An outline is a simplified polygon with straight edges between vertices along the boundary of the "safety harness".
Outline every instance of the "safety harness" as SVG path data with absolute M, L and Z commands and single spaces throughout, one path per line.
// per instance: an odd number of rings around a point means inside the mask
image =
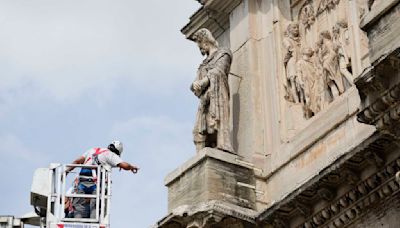
M 94 148 L 95 152 L 86 158 L 84 164 L 89 164 L 91 161 L 91 165 L 99 165 L 101 164 L 98 158 L 99 155 L 109 151 L 108 149 Z M 80 175 L 80 178 L 91 179 L 93 179 L 94 183 L 97 179 L 97 174 L 95 169 L 87 168 L 82 168 L 79 175 Z

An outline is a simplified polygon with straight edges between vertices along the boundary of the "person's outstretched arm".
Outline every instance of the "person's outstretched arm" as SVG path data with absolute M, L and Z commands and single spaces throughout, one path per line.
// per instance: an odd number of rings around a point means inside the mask
M 117 165 L 118 167 L 128 171 L 132 171 L 133 173 L 137 173 L 139 169 L 139 168 L 130 164 L 126 162 L 122 162 Z

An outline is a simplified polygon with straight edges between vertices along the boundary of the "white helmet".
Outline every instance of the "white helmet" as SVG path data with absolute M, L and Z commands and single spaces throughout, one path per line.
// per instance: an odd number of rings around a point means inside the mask
M 115 140 L 116 141 L 112 141 L 110 145 L 110 146 L 113 145 L 116 150 L 118 150 L 120 156 L 122 154 L 123 150 L 123 146 L 122 142 Z

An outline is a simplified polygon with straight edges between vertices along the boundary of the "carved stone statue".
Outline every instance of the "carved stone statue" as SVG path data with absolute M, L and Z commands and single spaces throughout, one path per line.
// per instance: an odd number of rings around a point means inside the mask
M 325 11 L 326 10 L 331 10 L 335 8 L 337 4 L 338 5 L 340 1 L 341 0 L 321 0 L 321 2 L 319 4 L 317 12 L 318 15 Z
M 347 80 L 350 84 L 354 80 L 352 79 L 353 77 L 351 73 L 348 69 L 348 67 L 351 67 L 350 62 L 350 56 L 348 52 L 349 48 L 348 42 L 349 42 L 347 23 L 343 21 L 338 21 L 335 25 L 332 30 L 334 45 L 337 47 L 338 51 L 339 66 L 340 72 Z
M 301 52 L 303 57 L 297 63 L 297 70 L 298 76 L 301 80 L 302 84 L 302 88 L 304 89 L 304 93 L 305 97 L 303 106 L 304 114 L 304 118 L 308 119 L 321 110 L 321 101 L 323 93 L 323 82 L 321 77 L 317 74 L 315 64 L 313 57 L 314 51 L 310 48 L 303 48 Z
M 304 26 L 306 28 L 310 28 L 311 26 L 315 21 L 315 14 L 314 9 L 310 2 L 303 7 L 300 13 L 300 18 L 299 18 L 301 22 Z
M 343 78 L 340 72 L 339 65 L 339 61 L 338 48 L 333 42 L 331 35 L 329 31 L 324 31 L 320 33 L 320 37 L 317 45 L 319 48 L 318 52 L 321 66 L 322 64 L 322 71 L 327 88 L 333 97 L 336 97 L 344 92 L 344 87 Z
M 202 55 L 207 56 L 200 65 L 198 69 L 197 76 L 191 87 L 192 92 L 199 98 L 200 102 L 196 118 L 196 122 L 193 130 L 194 142 L 198 151 L 205 147 L 211 147 L 230 152 L 233 152 L 231 141 L 230 119 L 230 107 L 229 102 L 230 98 L 228 80 L 232 58 L 232 54 L 230 50 L 224 48 L 220 48 L 217 42 L 209 30 L 203 28 L 197 31 L 192 38 L 198 45 Z
M 301 102 L 300 98 L 301 88 L 299 80 L 297 74 L 296 64 L 299 58 L 300 52 L 300 39 L 299 26 L 297 23 L 289 24 L 285 33 L 285 37 L 283 41 L 283 45 L 285 49 L 284 64 L 286 72 L 286 83 L 285 87 L 286 91 L 286 96 L 285 96 L 287 100 L 295 103 L 299 103 Z

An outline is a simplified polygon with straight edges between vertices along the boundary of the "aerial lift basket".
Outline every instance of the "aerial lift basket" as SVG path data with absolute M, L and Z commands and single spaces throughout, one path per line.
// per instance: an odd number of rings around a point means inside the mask
M 110 228 L 110 224 L 109 220 L 111 199 L 111 172 L 102 166 L 89 165 L 71 164 L 64 165 L 52 163 L 49 168 L 41 168 L 36 170 L 34 174 L 31 190 L 31 205 L 34 206 L 36 212 L 40 217 L 40 228 Z M 97 176 L 96 180 L 97 190 L 95 194 L 79 194 L 72 192 L 67 192 L 67 178 L 66 173 L 67 167 L 84 168 L 94 169 Z M 66 200 L 73 198 L 84 198 L 88 200 L 96 200 L 95 218 L 67 218 L 64 213 Z

